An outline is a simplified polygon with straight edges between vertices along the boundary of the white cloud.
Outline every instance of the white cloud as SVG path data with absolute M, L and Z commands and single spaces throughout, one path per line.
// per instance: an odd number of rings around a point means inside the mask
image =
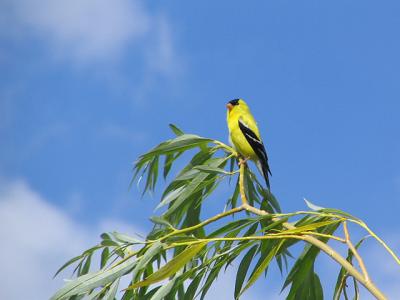
M 0 6 L 0 16 L 7 21 L 1 22 L 2 27 L 1 34 L 6 35 L 18 36 L 22 39 L 33 35 L 46 42 L 53 49 L 52 53 L 59 58 L 83 65 L 94 62 L 101 63 L 118 60 L 128 51 L 133 52 L 138 50 L 146 57 L 147 53 L 151 53 L 148 64 L 157 66 L 158 71 L 164 72 L 171 67 L 171 63 L 175 60 L 174 48 L 172 44 L 170 25 L 166 18 L 149 12 L 139 0 L 5 0 Z M 16 28 L 10 34 L 8 27 Z
M 16 300 L 21 299 L 47 299 L 63 284 L 60 276 L 52 280 L 53 273 L 66 261 L 96 243 L 99 232 L 114 230 L 130 234 L 134 232 L 143 234 L 142 230 L 120 221 L 111 219 L 102 221 L 93 228 L 89 228 L 75 221 L 64 212 L 51 204 L 22 180 L 12 182 L 0 180 L 0 236 L 2 243 L 0 250 L 0 263 L 2 271 L 0 275 L 1 288 L 0 293 L 0 299 Z M 232 298 L 236 273 L 236 268 L 232 267 L 220 276 L 207 295 L 207 299 L 223 299 Z M 250 289 L 241 297 L 245 300 L 259 299 L 258 293 Z M 270 295 L 269 299 L 279 299 L 279 296 L 274 297 Z
M 66 213 L 46 201 L 43 197 L 33 190 L 23 181 L 8 182 L 3 180 L 0 184 L 0 237 L 2 246 L 0 248 L 0 263 L 1 267 L 0 278 L 1 285 L 0 294 L 0 299 L 14 300 L 19 299 L 47 299 L 63 284 L 60 276 L 53 280 L 52 277 L 61 264 L 96 243 L 98 235 L 103 230 L 120 230 L 131 234 L 135 229 L 129 225 L 111 220 L 105 220 L 93 228 L 89 228 L 72 220 Z
M 155 71 L 166 74 L 171 73 L 179 72 L 181 66 L 177 63 L 175 55 L 175 51 L 173 42 L 171 26 L 165 16 L 159 16 L 156 21 L 156 27 L 158 28 L 155 32 L 153 44 L 153 48 L 148 53 L 148 59 L 150 67 Z

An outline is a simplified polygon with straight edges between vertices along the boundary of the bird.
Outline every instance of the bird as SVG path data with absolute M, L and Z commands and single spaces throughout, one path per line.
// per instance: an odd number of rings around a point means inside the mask
M 227 103 L 227 123 L 229 131 L 229 136 L 230 142 L 238 153 L 243 157 L 245 162 L 249 159 L 254 161 L 264 178 L 269 191 L 270 187 L 269 175 L 272 175 L 268 162 L 268 157 L 258 129 L 257 124 L 246 102 L 242 99 L 233 99 Z

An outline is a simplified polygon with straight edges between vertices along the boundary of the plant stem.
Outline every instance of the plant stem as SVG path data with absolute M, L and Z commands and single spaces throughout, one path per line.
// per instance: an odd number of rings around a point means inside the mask
M 301 240 L 305 240 L 305 236 L 299 235 L 281 234 L 283 235 L 274 235 L 254 236 L 234 237 L 230 238 L 224 237 L 205 239 L 198 239 L 194 241 L 180 242 L 172 243 L 167 247 L 170 248 L 176 247 L 178 246 L 189 245 L 207 242 L 208 243 L 222 241 L 239 241 L 252 240 L 250 241 L 257 240 L 279 239 L 286 239 L 291 238 Z
M 352 276 L 358 281 L 374 296 L 379 300 L 387 300 L 384 294 L 375 286 L 371 280 L 367 279 L 352 265 L 348 261 L 332 248 L 328 245 L 320 240 L 310 235 L 304 235 L 301 239 L 315 246 L 327 254 L 336 261 Z M 245 210 L 261 216 L 270 214 L 267 211 L 261 210 L 249 205 L 245 194 L 244 187 L 244 172 L 245 164 L 240 164 L 239 182 L 240 188 L 240 192 L 242 199 L 242 205 L 245 209 Z M 282 224 L 288 230 L 297 228 L 291 224 L 286 222 Z M 271 219 L 274 221 L 278 221 L 280 219 L 276 217 Z M 239 158 L 239 162 L 241 161 Z
M 353 253 L 358 262 L 361 269 L 364 275 L 365 280 L 368 281 L 370 280 L 369 277 L 368 273 L 363 260 L 359 254 L 357 250 L 354 246 L 350 239 L 350 237 L 347 226 L 347 222 L 345 220 L 343 223 L 343 229 L 344 231 L 346 244 L 347 244 L 349 248 Z
M 348 219 L 349 222 L 352 222 L 357 224 L 364 228 L 368 233 L 380 243 L 395 260 L 400 266 L 400 259 L 388 245 L 378 236 L 366 225 L 363 221 L 359 220 Z
M 217 147 L 224 149 L 227 153 L 231 153 L 234 156 L 238 156 L 237 152 L 231 147 L 219 141 L 215 140 L 213 142 L 217 145 L 219 146 Z
M 216 215 L 204 221 L 193 226 L 181 229 L 177 229 L 170 233 L 160 238 L 160 241 L 167 239 L 168 237 L 183 233 L 189 232 L 195 230 L 215 221 L 227 216 L 241 211 L 244 210 L 244 206 L 240 206 L 227 211 Z
M 244 177 L 245 161 L 241 158 L 239 158 L 240 171 L 239 174 L 239 186 L 242 203 L 243 205 L 241 206 L 249 206 L 248 203 L 245 191 L 244 184 Z

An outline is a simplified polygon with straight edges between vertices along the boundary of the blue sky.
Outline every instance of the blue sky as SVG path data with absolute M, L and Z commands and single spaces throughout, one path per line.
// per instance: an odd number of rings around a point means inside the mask
M 2 249 L 3 257 L 14 257 L 20 265 L 0 262 L 17 275 L 24 265 L 19 257 L 32 253 L 25 259 L 34 262 L 26 274 L 39 279 L 31 284 L 38 300 L 47 296 L 62 283 L 48 280 L 53 271 L 65 260 L 96 241 L 97 234 L 103 231 L 119 230 L 146 232 L 150 225 L 148 220 L 158 200 L 157 195 L 140 199 L 138 191 L 128 189 L 133 161 L 143 152 L 171 136 L 167 123 L 175 123 L 186 131 L 226 141 L 225 104 L 230 99 L 241 97 L 247 100 L 257 120 L 268 151 L 273 175 L 271 185 L 285 211 L 304 210 L 303 196 L 322 206 L 340 208 L 362 218 L 400 253 L 398 212 L 400 208 L 400 123 L 398 115 L 400 108 L 400 42 L 398 38 L 400 2 L 392 1 L 338 1 L 334 3 L 315 1 L 286 1 L 247 3 L 236 1 L 204 1 L 200 3 L 171 1 L 161 3 L 123 0 L 46 1 L 4 0 L 0 4 L 0 209 L 3 240 L 16 247 Z M 400 268 L 370 241 L 364 254 L 371 259 L 371 272 L 388 295 L 399 297 Z M 10 289 L 1 289 L 0 298 L 17 299 L 14 288 L 20 283 L 12 276 L 7 279 Z M 258 284 L 246 300 L 264 294 L 269 288 Z M 76 243 L 60 250 L 66 239 L 75 239 Z M 320 270 L 329 287 L 329 272 Z M 217 194 L 225 200 L 228 188 Z M 228 286 L 233 273 L 221 285 Z M 377 255 L 383 259 L 378 265 Z M 33 235 L 39 238 L 21 238 Z

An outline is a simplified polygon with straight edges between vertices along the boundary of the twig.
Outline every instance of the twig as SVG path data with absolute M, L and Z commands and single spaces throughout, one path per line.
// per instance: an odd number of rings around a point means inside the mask
M 248 203 L 245 191 L 244 184 L 244 175 L 245 161 L 241 158 L 239 158 L 240 173 L 239 174 L 239 185 L 240 193 L 242 201 L 243 207 L 248 206 L 249 206 Z M 248 210 L 247 207 L 246 210 Z
M 291 235 L 289 234 L 285 235 L 281 234 L 283 235 L 271 235 L 255 236 L 233 237 L 232 238 L 226 237 L 213 238 L 205 239 L 198 239 L 194 241 L 180 242 L 172 243 L 165 248 L 169 249 L 167 248 L 173 248 L 178 246 L 189 245 L 207 242 L 208 243 L 212 242 L 225 241 L 234 241 L 259 240 L 280 239 L 286 239 L 291 238 L 301 240 L 305 240 L 305 236 L 299 235 Z
M 368 290 L 379 300 L 385 300 L 387 299 L 383 293 L 375 286 L 371 280 L 366 280 L 364 276 L 358 270 L 336 251 L 328 245 L 320 240 L 310 235 L 303 236 L 303 240 L 317 247 L 327 254 L 340 264 L 346 271 L 364 286 Z M 263 210 L 258 209 L 248 204 L 247 198 L 242 196 L 245 196 L 243 182 L 243 178 L 240 178 L 239 183 L 241 185 L 240 189 L 242 198 L 242 206 L 248 211 L 258 215 L 268 215 L 269 213 Z M 281 225 L 290 230 L 297 228 L 291 224 L 286 222 Z M 244 164 L 240 164 L 240 177 L 244 177 Z M 271 219 L 275 221 L 281 220 L 275 217 Z
M 350 239 L 350 237 L 347 226 L 347 222 L 345 220 L 343 223 L 343 229 L 344 231 L 346 244 L 347 244 L 349 248 L 353 253 L 353 254 L 357 260 L 360 267 L 364 275 L 364 277 L 367 282 L 370 280 L 369 277 L 368 273 L 363 260 L 359 254 L 357 250 L 354 246 Z
M 360 220 L 358 220 L 348 219 L 349 222 L 352 222 L 357 224 L 364 228 L 368 233 L 380 243 L 395 260 L 400 266 L 400 259 L 388 245 L 378 236 L 363 222 Z
M 193 226 L 181 229 L 177 229 L 170 233 L 160 238 L 160 241 L 167 239 L 167 238 L 175 235 L 184 233 L 192 231 L 205 226 L 206 225 L 222 218 L 244 210 L 244 206 L 240 206 L 227 211 L 216 215 L 204 221 Z

